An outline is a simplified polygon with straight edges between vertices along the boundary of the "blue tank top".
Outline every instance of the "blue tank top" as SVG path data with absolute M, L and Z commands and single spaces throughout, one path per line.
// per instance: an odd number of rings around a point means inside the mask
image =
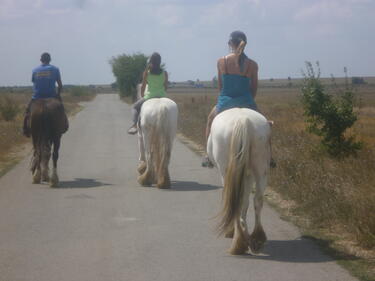
M 217 112 L 221 112 L 227 109 L 238 107 L 243 107 L 252 109 L 257 110 L 256 104 L 253 98 L 252 92 L 250 86 L 250 78 L 248 77 L 236 74 L 222 74 L 222 88 L 218 100 L 216 108 Z M 226 59 L 225 62 L 226 65 Z

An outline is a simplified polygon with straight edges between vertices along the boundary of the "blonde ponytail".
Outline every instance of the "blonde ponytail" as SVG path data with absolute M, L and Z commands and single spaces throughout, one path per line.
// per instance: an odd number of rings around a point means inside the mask
M 237 58 L 237 64 L 239 67 L 241 72 L 245 71 L 244 70 L 244 63 L 246 56 L 244 53 L 244 49 L 246 45 L 246 42 L 242 40 L 241 40 L 238 46 L 235 51 L 235 55 Z
M 246 46 L 246 42 L 245 41 L 241 40 L 238 46 L 235 51 L 235 53 L 238 57 L 239 56 L 242 54 L 243 54 L 245 46 Z

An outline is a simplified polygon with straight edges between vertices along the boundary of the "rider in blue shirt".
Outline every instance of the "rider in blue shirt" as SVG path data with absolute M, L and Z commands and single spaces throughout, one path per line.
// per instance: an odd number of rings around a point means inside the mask
M 62 102 L 60 94 L 62 90 L 62 84 L 61 79 L 60 72 L 58 68 L 52 65 L 50 65 L 51 57 L 49 53 L 43 53 L 41 56 L 41 65 L 35 68 L 32 72 L 33 92 L 32 99 L 27 106 L 24 121 L 23 132 L 25 136 L 30 137 L 30 130 L 28 124 L 29 122 L 30 110 L 32 102 L 37 99 L 54 98 L 58 99 Z M 68 121 L 64 113 L 65 119 L 65 129 L 63 133 L 67 131 L 68 127 Z M 56 91 L 56 82 L 58 86 Z

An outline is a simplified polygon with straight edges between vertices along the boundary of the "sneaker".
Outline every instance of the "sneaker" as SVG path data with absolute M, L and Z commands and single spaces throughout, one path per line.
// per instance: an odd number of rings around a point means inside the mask
M 134 126 L 133 126 L 129 128 L 127 132 L 128 134 L 135 135 L 138 131 L 136 127 Z
M 206 158 L 205 156 L 201 164 L 203 166 L 201 167 L 213 168 L 214 166 L 213 164 L 208 157 L 207 155 Z

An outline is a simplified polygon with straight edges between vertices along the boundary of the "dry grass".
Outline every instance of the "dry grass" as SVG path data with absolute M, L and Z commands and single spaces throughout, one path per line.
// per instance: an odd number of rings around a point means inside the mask
M 375 266 L 375 152 L 375 88 L 370 86 L 363 86 L 357 90 L 360 98 L 358 111 L 360 119 L 352 130 L 365 145 L 363 149 L 357 156 L 339 160 L 328 157 L 325 153 L 319 150 L 319 140 L 314 136 L 306 132 L 303 114 L 299 99 L 299 89 L 283 87 L 260 87 L 257 102 L 262 113 L 269 119 L 275 122 L 273 129 L 273 154 L 277 164 L 277 168 L 273 169 L 270 181 L 271 189 L 275 191 L 285 200 L 290 200 L 296 204 L 288 204 L 289 211 L 301 217 L 300 221 L 305 229 L 319 234 L 319 238 L 324 237 L 336 240 L 330 245 L 349 255 L 353 255 L 367 260 L 365 268 L 361 267 L 362 271 L 370 272 Z M 178 104 L 180 113 L 179 124 L 180 133 L 184 134 L 199 144 L 204 145 L 204 135 L 205 121 L 210 110 L 215 103 L 217 94 L 214 90 L 208 91 L 194 91 L 176 92 L 171 91 L 170 95 Z
M 14 119 L 10 121 L 5 121 L 0 115 L 0 176 L 3 172 L 2 170 L 7 168 L 9 164 L 14 162 L 15 152 L 19 149 L 21 144 L 24 144 L 30 141 L 29 139 L 24 137 L 22 134 L 23 117 L 26 106 L 31 97 L 31 92 L 23 89 L 22 91 L 0 92 L 0 99 L 7 97 L 7 99 L 11 99 L 12 103 L 16 105 L 19 109 L 17 114 Z M 79 102 L 91 100 L 94 96 L 91 92 L 85 95 L 79 96 L 73 96 L 68 92 L 63 94 L 64 105 L 68 114 L 72 114 L 78 111 L 80 107 Z

